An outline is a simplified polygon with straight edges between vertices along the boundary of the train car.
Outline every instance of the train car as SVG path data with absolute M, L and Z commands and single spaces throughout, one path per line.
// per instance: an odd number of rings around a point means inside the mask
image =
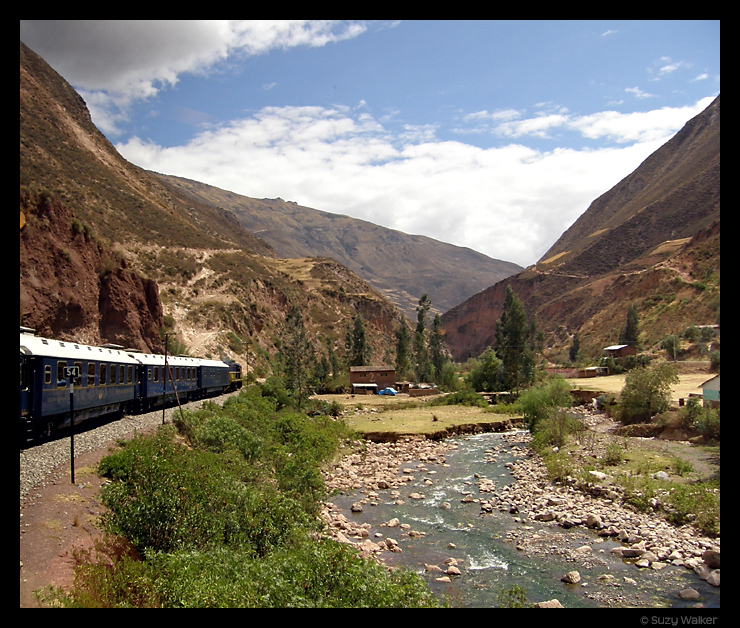
M 178 400 L 182 403 L 242 388 L 241 367 L 238 363 L 180 356 L 167 356 L 143 353 L 113 345 L 99 347 L 38 337 L 29 329 L 22 327 L 20 335 L 20 412 L 22 441 L 41 439 L 50 436 L 55 429 L 68 426 L 71 422 L 71 394 L 74 390 L 74 412 L 75 422 L 109 414 L 144 412 Z
M 111 346 L 99 347 L 70 342 L 47 339 L 33 335 L 32 330 L 21 328 L 20 339 L 20 404 L 21 434 L 31 438 L 48 437 L 56 429 L 70 425 L 71 419 L 70 409 L 72 391 L 76 422 L 108 414 L 130 411 L 133 407 L 137 394 L 140 362 L 120 348 Z
M 168 404 L 177 399 L 183 403 L 200 397 L 199 371 L 201 360 L 192 357 L 172 356 L 167 356 L 167 367 L 165 372 L 165 355 L 130 353 L 130 355 L 141 363 L 141 367 L 137 403 L 137 411 L 145 412 L 164 403 Z
M 210 396 L 224 392 L 229 389 L 231 382 L 229 364 L 219 360 L 199 359 L 199 392 L 203 397 Z

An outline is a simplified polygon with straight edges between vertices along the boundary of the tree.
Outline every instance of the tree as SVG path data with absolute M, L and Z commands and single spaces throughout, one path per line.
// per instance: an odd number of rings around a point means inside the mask
M 529 330 L 529 346 L 533 353 L 540 354 L 544 351 L 545 342 L 544 333 L 539 329 L 536 314 L 533 315 Z
M 414 339 L 414 351 L 416 359 L 416 377 L 418 381 L 427 381 L 429 378 L 429 357 L 427 347 L 425 334 L 426 324 L 426 316 L 431 307 L 431 301 L 425 292 L 420 299 L 417 309 L 417 324 Z
M 370 363 L 371 355 L 371 348 L 367 340 L 363 321 L 361 315 L 358 313 L 354 321 L 354 326 L 352 330 L 351 337 L 350 366 L 365 366 Z
M 340 371 L 339 360 L 335 351 L 333 342 L 331 338 L 327 337 L 326 340 L 328 354 L 331 371 L 331 376 L 336 378 L 339 374 Z
M 667 411 L 670 407 L 671 395 L 671 385 L 679 382 L 674 366 L 668 363 L 661 363 L 654 366 L 635 368 L 628 372 L 619 399 L 619 411 L 620 419 L 625 423 L 635 423 L 648 421 L 656 414 Z
M 665 349 L 667 354 L 668 358 L 675 361 L 681 350 L 681 346 L 680 339 L 678 336 L 672 334 L 664 337 L 661 343 L 661 348 Z
M 470 374 L 469 379 L 471 385 L 476 392 L 491 392 L 499 390 L 499 377 L 502 366 L 502 362 L 497 356 L 495 350 L 489 347 L 481 355 L 477 360 Z
M 434 381 L 440 384 L 444 365 L 447 361 L 444 349 L 444 336 L 442 330 L 441 316 L 438 313 L 435 317 L 432 329 L 429 338 L 429 352 L 431 361 L 434 371 Z
M 309 341 L 303 322 L 302 316 L 297 306 L 293 306 L 286 318 L 284 326 L 280 332 L 278 342 L 279 348 L 278 355 L 286 389 L 291 392 L 300 408 L 311 393 L 310 384 L 315 353 L 312 345 Z
M 526 323 L 526 317 L 523 305 L 510 286 L 507 286 L 506 295 L 500 320 L 496 324 L 496 352 L 503 364 L 503 381 L 506 389 L 517 391 L 523 386 L 533 380 L 533 373 L 534 362 L 532 353 L 527 344 L 529 329 Z
M 620 332 L 619 339 L 619 344 L 626 344 L 634 347 L 639 348 L 639 319 L 636 306 L 634 304 L 629 306 L 625 325 Z
M 577 331 L 574 335 L 571 346 L 569 350 L 569 358 L 571 362 L 575 363 L 579 359 L 580 355 L 580 341 Z
M 396 350 L 395 365 L 396 371 L 399 377 L 404 378 L 407 376 L 411 368 L 411 338 L 405 317 L 402 313 L 400 324 L 395 330 L 396 340 Z

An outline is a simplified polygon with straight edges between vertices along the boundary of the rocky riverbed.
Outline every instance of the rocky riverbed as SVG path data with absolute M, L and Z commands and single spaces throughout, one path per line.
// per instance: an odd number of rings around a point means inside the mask
M 549 481 L 542 460 L 528 446 L 530 436 L 525 430 L 502 435 L 498 445 L 484 452 L 488 463 L 505 454 L 510 461 L 505 464 L 512 477 L 506 483 L 478 474 L 460 502 L 478 506 L 480 518 L 507 515 L 515 525 L 509 527 L 506 538 L 521 554 L 534 557 L 563 556 L 572 566 L 563 576 L 563 582 L 578 586 L 583 572 L 605 561 L 605 551 L 620 558 L 625 567 L 618 575 L 605 574 L 601 578 L 603 584 L 629 584 L 635 574 L 659 576 L 668 566 L 694 572 L 699 579 L 718 589 L 720 582 L 720 539 L 703 536 L 691 526 L 676 527 L 665 520 L 657 510 L 649 513 L 638 512 L 623 501 L 619 487 L 611 484 L 606 474 L 596 473 L 590 483 L 571 481 L 556 485 Z M 426 478 L 423 484 L 433 490 L 435 469 L 446 464 L 446 457 L 457 445 L 448 441 L 434 441 L 421 438 L 407 438 L 393 443 L 367 443 L 365 452 L 349 455 L 324 476 L 330 493 L 359 496 L 349 509 L 355 514 L 390 497 L 399 507 L 409 500 L 424 499 L 423 488 L 419 488 L 417 479 Z M 390 517 L 375 529 L 369 524 L 356 524 L 350 514 L 328 501 L 321 514 L 333 538 L 356 545 L 362 554 L 382 562 L 393 553 L 402 552 L 403 540 L 425 535 L 398 517 Z M 450 553 L 449 557 L 438 564 L 426 565 L 427 571 L 435 572 L 435 582 L 445 582 L 464 574 L 465 567 Z M 584 411 L 582 419 L 595 434 L 609 432 L 608 417 Z M 578 547 L 565 546 L 556 529 L 582 529 L 588 540 Z M 694 587 L 688 586 L 676 591 L 676 597 L 701 607 L 700 595 Z M 610 593 L 601 593 L 605 604 L 634 604 L 615 589 Z M 557 606 L 560 602 L 544 599 L 543 604 Z M 440 508 L 452 506 L 443 502 Z

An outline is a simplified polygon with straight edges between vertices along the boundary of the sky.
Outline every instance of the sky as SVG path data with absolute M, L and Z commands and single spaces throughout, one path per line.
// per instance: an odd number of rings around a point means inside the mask
M 253 198 L 281 198 L 312 208 L 358 218 L 411 234 L 424 235 L 525 266 L 535 263 L 595 200 L 626 176 L 714 100 L 720 90 L 720 25 L 715 21 L 20 21 L 21 38 L 84 97 L 96 125 L 128 161 L 148 170 L 189 178 Z

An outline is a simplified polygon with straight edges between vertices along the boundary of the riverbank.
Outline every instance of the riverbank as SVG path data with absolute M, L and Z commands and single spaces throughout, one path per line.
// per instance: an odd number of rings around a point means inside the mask
M 513 524 L 505 539 L 524 556 L 541 557 L 550 555 L 564 557 L 573 567 L 562 575 L 575 586 L 590 586 L 589 576 L 594 566 L 605 561 L 605 552 L 617 556 L 625 568 L 617 575 L 605 574 L 597 587 L 590 588 L 588 595 L 603 605 L 627 606 L 636 604 L 622 590 L 638 574 L 658 579 L 678 568 L 695 575 L 718 592 L 720 539 L 706 537 L 689 525 L 677 527 L 665 520 L 658 503 L 649 513 L 638 512 L 625 502 L 619 487 L 611 483 L 607 474 L 595 475 L 589 484 L 574 480 L 557 485 L 549 481 L 543 460 L 528 447 L 529 435 L 525 430 L 502 435 L 501 444 L 485 453 L 486 463 L 504 455 L 513 460 L 506 465 L 511 476 L 505 485 L 496 478 L 478 476 L 460 500 L 479 510 L 479 518 L 507 516 Z M 391 499 L 401 508 L 405 501 L 425 498 L 417 480 L 421 479 L 430 492 L 434 490 L 436 469 L 446 465 L 446 457 L 456 445 L 447 441 L 436 442 L 422 437 L 405 437 L 394 442 L 379 443 L 365 442 L 366 450 L 346 457 L 325 476 L 328 489 L 339 495 L 357 495 L 349 513 L 330 502 L 326 503 L 322 515 L 333 538 L 356 545 L 362 554 L 382 562 L 403 551 L 404 540 L 424 535 L 401 517 L 391 517 L 377 526 L 355 523 L 353 513 Z M 583 456 L 599 456 L 611 439 L 612 421 L 605 415 L 583 409 L 582 420 L 589 428 L 581 448 Z M 435 572 L 433 581 L 442 582 L 465 578 L 465 568 L 451 551 L 434 565 L 426 565 L 427 571 Z M 694 587 L 681 585 L 674 596 L 689 605 L 702 606 L 706 601 Z M 576 547 L 565 547 L 555 528 L 583 531 L 585 541 Z M 648 450 L 663 446 L 652 439 L 628 439 Z M 673 450 L 682 445 L 690 451 L 691 445 L 671 443 Z

